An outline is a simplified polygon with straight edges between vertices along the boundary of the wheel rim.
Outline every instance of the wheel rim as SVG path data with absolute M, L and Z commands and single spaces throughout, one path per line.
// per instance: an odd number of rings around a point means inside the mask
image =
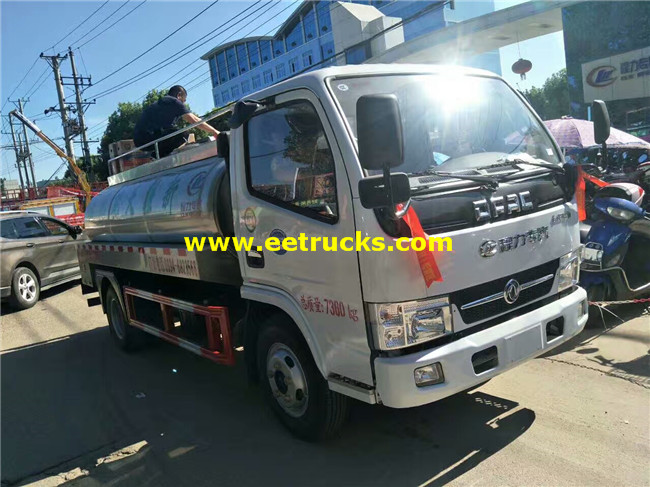
M 270 348 L 268 353 L 266 366 L 267 376 L 274 398 L 286 413 L 293 417 L 300 417 L 305 413 L 308 403 L 308 394 L 307 383 L 304 372 L 300 363 L 294 353 L 286 345 L 277 343 Z
M 36 299 L 36 282 L 31 275 L 24 273 L 19 276 L 18 283 L 18 291 L 24 301 L 31 302 Z
M 123 318 L 122 319 L 121 307 L 117 299 L 112 299 L 109 305 L 110 317 L 110 322 L 115 332 L 120 339 L 123 339 L 125 335 L 125 324 Z

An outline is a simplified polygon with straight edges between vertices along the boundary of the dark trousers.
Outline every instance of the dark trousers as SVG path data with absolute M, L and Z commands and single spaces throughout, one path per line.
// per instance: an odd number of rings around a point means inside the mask
M 188 133 L 182 133 L 166 139 L 158 143 L 159 157 L 164 157 L 168 155 L 173 151 L 187 142 Z M 177 131 L 179 129 L 173 128 L 169 129 L 164 129 L 154 132 L 149 132 L 141 134 L 136 134 L 134 137 L 134 142 L 137 147 L 148 143 L 159 138 Z M 155 155 L 155 145 L 151 145 L 143 149 L 144 151 L 151 152 L 154 157 Z

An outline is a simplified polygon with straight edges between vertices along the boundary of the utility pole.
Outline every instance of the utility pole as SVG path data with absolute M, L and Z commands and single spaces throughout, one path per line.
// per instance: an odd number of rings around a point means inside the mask
M 35 191 L 37 190 L 37 186 L 34 172 L 34 168 L 32 156 L 30 149 L 29 142 L 25 125 L 23 123 L 23 135 L 25 142 L 25 147 L 26 155 L 25 153 L 26 158 L 22 158 L 25 165 L 25 170 L 27 174 L 27 163 L 29 160 L 29 167 L 31 174 L 32 181 L 32 185 Z M 18 100 L 20 114 L 24 114 L 23 107 L 23 99 Z
M 14 149 L 15 154 L 16 158 L 16 165 L 18 169 L 21 191 L 21 199 L 23 196 L 23 192 L 25 188 L 21 171 L 21 167 L 20 162 L 21 161 L 18 149 L 13 123 L 11 115 L 9 115 L 9 121 Z
M 87 167 L 90 167 L 90 153 L 89 142 L 87 138 L 83 104 L 82 101 L 80 88 L 84 86 L 91 86 L 91 81 L 90 77 L 86 78 L 79 76 L 77 74 L 73 51 L 69 46 L 68 55 L 70 60 L 72 71 L 72 76 L 75 89 L 77 112 L 79 126 L 79 130 L 82 140 L 82 148 L 85 160 L 88 165 Z
M 66 152 L 68 156 L 74 159 L 74 150 L 69 120 L 68 121 L 67 107 L 65 104 L 65 100 L 63 86 L 60 71 L 60 61 L 65 60 L 67 56 L 54 55 L 52 56 L 47 56 L 41 53 L 40 57 L 46 59 L 52 67 L 59 101 L 59 107 L 58 111 L 60 111 L 64 134 Z

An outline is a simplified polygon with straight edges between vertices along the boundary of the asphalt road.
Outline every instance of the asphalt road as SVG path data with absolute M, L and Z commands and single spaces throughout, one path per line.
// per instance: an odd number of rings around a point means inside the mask
M 77 285 L 43 293 L 43 300 L 30 310 L 15 312 L 3 308 L 1 326 L 1 452 L 2 484 L 158 486 L 259 485 L 305 486 L 358 485 L 535 485 L 650 486 L 650 318 L 641 305 L 616 309 L 627 321 L 608 320 L 611 328 L 588 331 L 552 355 L 537 359 L 494 379 L 474 392 L 415 409 L 399 410 L 356 404 L 343 436 L 326 444 L 309 444 L 293 439 L 264 408 L 257 388 L 246 383 L 243 367 L 225 368 L 163 343 L 134 355 L 122 353 L 112 343 L 100 307 L 88 308 Z

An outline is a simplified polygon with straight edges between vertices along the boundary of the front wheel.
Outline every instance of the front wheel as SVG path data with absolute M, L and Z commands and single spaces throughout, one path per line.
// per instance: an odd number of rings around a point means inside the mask
M 264 397 L 279 419 L 294 435 L 305 440 L 314 441 L 329 438 L 336 435 L 340 430 L 347 416 L 348 408 L 348 398 L 330 390 L 326 381 L 322 376 L 315 364 L 308 348 L 300 336 L 282 325 L 282 318 L 273 316 L 262 330 L 258 342 L 257 357 L 259 377 Z
M 14 308 L 21 309 L 27 309 L 33 307 L 39 299 L 40 295 L 40 286 L 37 278 L 32 270 L 26 267 L 18 267 L 14 272 L 12 279 L 12 291 L 10 299 L 10 303 Z

